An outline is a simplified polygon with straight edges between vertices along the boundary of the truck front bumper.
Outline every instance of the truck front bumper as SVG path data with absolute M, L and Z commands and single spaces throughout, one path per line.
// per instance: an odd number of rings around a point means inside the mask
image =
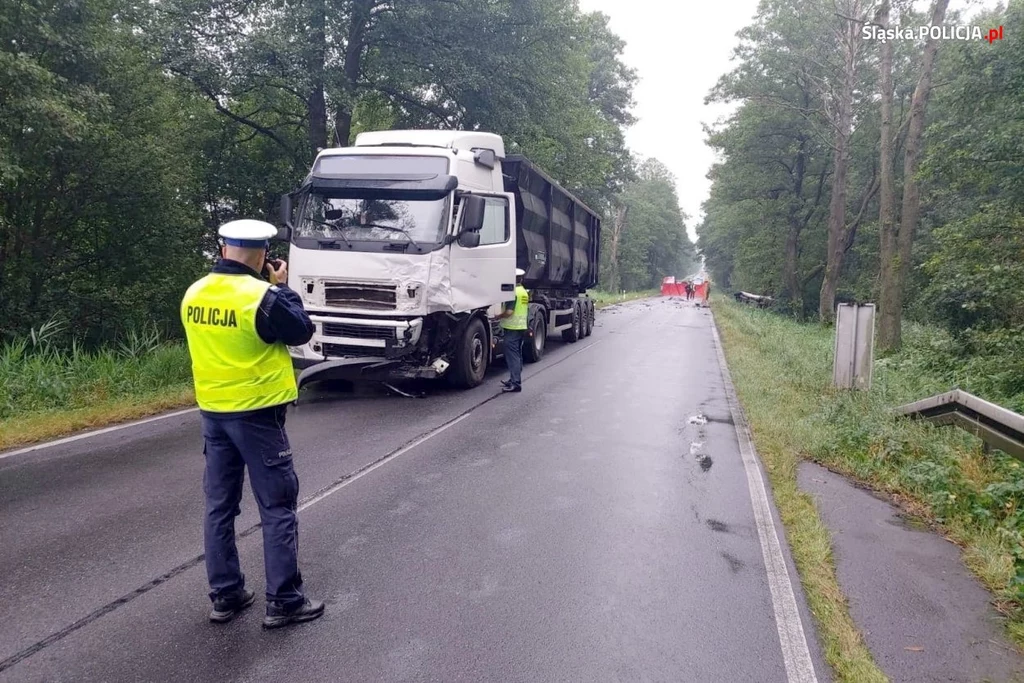
M 299 389 L 310 382 L 334 380 L 355 381 L 385 381 L 420 379 L 438 379 L 442 374 L 435 366 L 415 366 L 396 360 L 388 360 L 375 357 L 354 357 L 350 358 L 323 360 L 293 359 L 294 368 L 301 370 L 297 381 Z

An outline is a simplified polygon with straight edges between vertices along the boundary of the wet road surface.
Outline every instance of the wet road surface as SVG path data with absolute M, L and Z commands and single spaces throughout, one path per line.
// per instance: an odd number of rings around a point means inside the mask
M 908 519 L 887 499 L 855 485 L 815 463 L 805 462 L 799 465 L 800 488 L 811 493 L 832 536 L 839 583 L 849 600 L 850 612 L 881 670 L 895 683 L 922 681 L 1024 681 L 1024 657 L 1006 637 L 1003 620 L 991 604 L 992 596 L 964 565 L 959 548 L 944 537 Z
M 162 680 L 529 681 L 813 681 L 787 672 L 772 591 L 708 312 L 678 300 L 653 300 L 601 311 L 594 335 L 575 344 L 552 343 L 543 362 L 527 366 L 523 394 L 498 395 L 499 367 L 482 387 L 466 392 L 434 391 L 423 400 L 386 395 L 311 393 L 290 413 L 288 426 L 301 485 L 300 562 L 310 595 L 327 601 L 327 616 L 316 622 L 270 633 L 260 630 L 263 606 L 262 548 L 255 506 L 247 489 L 238 523 L 240 556 L 258 603 L 226 627 L 209 624 L 202 550 L 202 447 L 196 413 L 178 416 L 0 460 L 0 606 L 0 681 Z M 798 585 L 798 613 L 819 681 L 828 678 Z

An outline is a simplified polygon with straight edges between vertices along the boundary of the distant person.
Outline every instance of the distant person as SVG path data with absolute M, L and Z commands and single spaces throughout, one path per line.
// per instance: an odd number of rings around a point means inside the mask
M 691 281 L 687 281 L 686 286 L 687 300 L 691 300 L 694 299 L 695 293 L 695 284 Z
M 515 300 L 507 303 L 504 311 L 498 316 L 503 330 L 504 348 L 504 354 L 510 375 L 509 379 L 502 382 L 504 392 L 522 392 L 521 379 L 523 363 L 523 345 L 527 336 L 528 328 L 529 293 L 523 285 L 525 271 L 517 268 L 516 273 Z
M 239 513 L 246 468 L 261 517 L 266 575 L 266 614 L 262 626 L 270 629 L 315 619 L 324 614 L 324 603 L 306 598 L 297 559 L 298 546 L 297 509 L 299 483 L 293 467 L 292 452 L 284 427 L 287 405 L 298 397 L 297 384 L 287 346 L 307 344 L 315 330 L 298 294 L 287 287 L 287 263 L 267 260 L 268 241 L 278 231 L 263 221 L 240 220 L 227 223 L 218 230 L 222 240 L 221 257 L 210 273 L 192 285 L 182 299 L 181 314 L 191 357 L 196 399 L 200 409 L 206 462 L 204 480 L 206 511 L 204 530 L 205 560 L 213 605 L 210 621 L 227 623 L 254 603 L 255 593 L 246 588 L 236 546 L 234 519 Z

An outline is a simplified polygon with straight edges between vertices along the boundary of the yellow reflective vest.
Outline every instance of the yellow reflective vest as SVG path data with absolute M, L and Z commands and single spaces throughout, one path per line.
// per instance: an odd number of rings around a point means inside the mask
M 502 319 L 501 325 L 504 329 L 513 330 L 524 330 L 528 329 L 528 317 L 529 295 L 528 291 L 521 285 L 517 284 L 515 290 L 515 306 L 513 315 L 509 317 Z
M 194 283 L 187 291 L 181 303 L 181 317 L 185 330 L 192 363 L 193 378 L 197 403 L 202 410 L 214 412 L 238 412 L 284 404 L 296 400 L 298 393 L 292 362 L 285 343 L 266 344 L 256 332 L 256 313 L 271 284 L 248 275 L 212 273 Z

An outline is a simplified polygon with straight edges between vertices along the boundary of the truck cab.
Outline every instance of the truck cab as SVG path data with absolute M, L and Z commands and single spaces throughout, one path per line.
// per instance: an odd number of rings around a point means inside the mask
M 283 237 L 289 240 L 289 286 L 300 294 L 317 331 L 307 345 L 289 348 L 302 383 L 316 379 L 450 378 L 458 386 L 471 387 L 481 383 L 489 363 L 500 353 L 501 332 L 495 320 L 504 303 L 513 299 L 517 261 L 517 198 L 503 175 L 504 145 L 501 137 L 489 132 L 422 130 L 360 133 L 352 147 L 321 150 L 300 188 L 282 198 Z

